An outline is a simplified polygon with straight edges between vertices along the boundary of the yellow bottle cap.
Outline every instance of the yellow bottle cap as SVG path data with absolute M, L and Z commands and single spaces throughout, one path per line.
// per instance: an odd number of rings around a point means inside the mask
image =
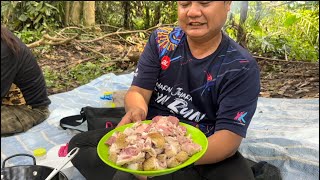
M 116 106 L 116 105 L 113 101 L 111 104 L 111 108 L 115 108 Z
M 33 151 L 34 156 L 40 157 L 38 156 L 44 156 L 46 153 L 46 149 L 44 148 L 38 148 Z
M 114 92 L 106 91 L 102 93 L 105 95 L 112 95 L 113 93 Z

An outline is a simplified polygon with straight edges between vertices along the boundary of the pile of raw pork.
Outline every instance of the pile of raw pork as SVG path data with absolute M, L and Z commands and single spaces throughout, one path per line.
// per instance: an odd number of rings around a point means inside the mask
M 187 131 L 185 127 L 180 125 L 178 118 L 171 116 L 157 116 L 152 119 L 152 122 L 148 124 L 140 122 L 134 123 L 132 127 L 128 127 L 122 132 L 116 132 L 104 143 L 109 146 L 109 159 L 117 165 L 134 170 L 141 170 L 145 171 L 158 170 L 175 167 L 189 159 L 194 154 L 202 150 L 201 146 L 193 142 L 190 135 L 187 135 Z

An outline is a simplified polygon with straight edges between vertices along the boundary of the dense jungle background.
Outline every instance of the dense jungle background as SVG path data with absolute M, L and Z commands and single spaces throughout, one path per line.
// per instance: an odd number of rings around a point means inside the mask
M 160 26 L 177 26 L 177 6 L 176 1 L 1 1 L 1 24 L 7 27 L 26 43 L 28 47 L 32 49 L 45 76 L 49 94 L 54 94 L 71 90 L 92 80 L 106 73 L 112 72 L 116 74 L 132 72 L 146 43 L 151 32 Z M 319 1 L 239 1 L 232 3 L 232 8 L 225 26 L 224 31 L 241 45 L 246 48 L 253 54 L 260 66 L 262 87 L 260 96 L 265 97 L 288 98 L 319 98 Z

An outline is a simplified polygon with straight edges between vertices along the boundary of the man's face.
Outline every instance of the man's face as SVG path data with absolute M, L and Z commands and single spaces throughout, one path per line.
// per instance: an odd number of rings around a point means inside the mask
M 188 36 L 189 38 L 198 39 L 204 39 L 209 38 L 218 34 L 226 21 L 227 15 L 230 9 L 231 1 L 225 1 L 227 2 L 221 1 L 178 1 L 178 21 L 180 26 L 183 30 Z

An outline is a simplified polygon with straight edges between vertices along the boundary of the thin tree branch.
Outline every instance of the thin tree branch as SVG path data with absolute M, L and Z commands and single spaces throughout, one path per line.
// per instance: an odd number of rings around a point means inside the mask
M 77 42 L 81 43 L 86 42 L 88 43 L 98 41 L 110 36 L 124 34 L 128 34 L 142 32 L 146 32 L 146 30 L 136 30 L 134 31 L 130 31 L 116 32 L 107 34 L 98 38 L 97 38 L 90 40 L 78 40 Z
M 262 60 L 267 60 L 274 61 L 283 62 L 294 63 L 298 63 L 311 64 L 315 64 L 315 62 L 311 62 L 301 61 L 292 61 L 277 59 L 270 58 L 259 56 L 253 56 L 254 58 Z

